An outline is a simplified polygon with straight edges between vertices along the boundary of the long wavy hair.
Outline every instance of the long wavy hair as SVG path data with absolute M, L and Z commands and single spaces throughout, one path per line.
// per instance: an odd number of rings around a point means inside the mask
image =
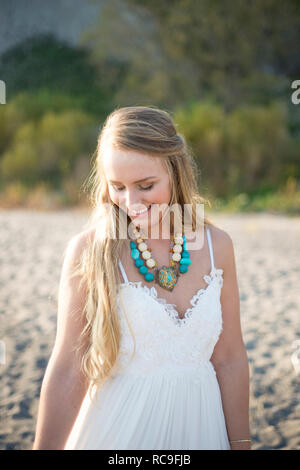
M 135 106 L 115 109 L 107 118 L 99 134 L 96 151 L 92 158 L 91 171 L 83 186 L 87 187 L 91 208 L 90 216 L 84 228 L 93 231 L 93 236 L 83 251 L 81 258 L 74 275 L 79 273 L 87 288 L 87 296 L 84 309 L 85 327 L 82 333 L 82 342 L 85 346 L 82 352 L 82 369 L 92 385 L 98 388 L 109 378 L 117 365 L 117 359 L 120 346 L 121 333 L 118 312 L 117 300 L 121 279 L 118 262 L 127 241 L 119 236 L 121 230 L 126 233 L 131 222 L 129 216 L 112 202 L 109 195 L 108 186 L 102 163 L 102 158 L 107 146 L 112 145 L 116 148 L 127 150 L 134 150 L 160 159 L 168 173 L 171 185 L 171 199 L 169 205 L 174 204 L 182 208 L 188 203 L 192 208 L 191 217 L 193 230 L 195 230 L 197 213 L 194 205 L 211 203 L 198 194 L 198 168 L 186 143 L 184 137 L 177 132 L 174 123 L 168 112 L 152 107 Z M 129 323 L 123 303 L 121 302 L 123 311 L 133 338 L 135 352 L 134 333 Z M 201 222 L 204 226 L 212 222 L 205 216 Z M 170 225 L 171 233 L 174 233 L 174 222 L 171 218 Z

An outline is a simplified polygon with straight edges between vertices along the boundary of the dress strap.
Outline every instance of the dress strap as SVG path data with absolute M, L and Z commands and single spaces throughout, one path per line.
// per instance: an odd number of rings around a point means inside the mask
M 119 260 L 119 266 L 121 270 L 123 278 L 125 283 L 128 283 L 129 281 L 126 274 L 125 270 L 122 264 L 121 260 Z
M 211 235 L 210 230 L 208 226 L 206 226 L 207 237 L 208 241 L 209 250 L 210 254 L 211 266 L 212 271 L 215 267 L 214 264 L 214 260 L 212 244 Z

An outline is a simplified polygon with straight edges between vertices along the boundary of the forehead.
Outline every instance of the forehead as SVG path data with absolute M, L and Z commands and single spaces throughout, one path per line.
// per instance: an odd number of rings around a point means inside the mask
M 167 173 L 160 158 L 147 155 L 137 151 L 117 149 L 110 146 L 104 153 L 102 160 L 105 173 L 106 179 L 121 182 L 134 182 L 150 176 L 154 176 L 157 177 L 162 176 L 162 173 Z

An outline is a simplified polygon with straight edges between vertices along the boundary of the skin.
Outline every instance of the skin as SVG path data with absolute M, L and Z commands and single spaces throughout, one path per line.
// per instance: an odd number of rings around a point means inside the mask
M 79 278 L 70 278 L 71 271 L 78 261 L 84 248 L 94 236 L 94 230 L 90 229 L 73 237 L 68 245 L 62 271 L 59 289 L 57 333 L 54 347 L 42 385 L 34 445 L 32 450 L 53 449 L 63 449 L 76 418 L 89 385 L 80 370 L 81 353 L 74 354 L 84 323 L 81 313 L 83 308 L 87 291 L 85 285 L 79 286 Z M 215 368 L 220 389 L 228 436 L 232 440 L 249 438 L 249 371 L 246 350 L 243 342 L 240 322 L 239 295 L 233 245 L 231 238 L 226 232 L 214 226 L 210 226 L 214 253 L 215 267 L 223 269 L 223 285 L 221 293 L 221 301 L 223 321 L 223 330 L 215 347 L 211 360 Z M 118 181 L 117 188 L 125 188 L 119 192 L 109 183 L 109 193 L 113 202 L 123 209 L 140 209 L 141 205 L 169 203 L 171 194 L 168 175 L 160 161 L 137 152 L 124 152 L 108 149 L 103 161 L 107 180 Z M 206 237 L 202 248 L 190 252 L 192 263 L 188 276 L 182 276 L 173 293 L 162 290 L 156 285 L 159 297 L 165 297 L 168 303 L 175 303 L 179 312 L 184 312 L 189 305 L 189 300 L 198 289 L 206 286 L 202 275 L 210 272 L 210 259 Z M 148 238 L 147 244 L 151 246 L 161 264 L 168 264 L 170 240 Z M 130 280 L 137 276 L 131 258 L 123 258 L 122 262 Z M 151 175 L 156 177 L 154 187 L 148 191 L 141 189 L 150 186 L 154 179 L 138 184 L 134 182 Z M 231 449 L 246 450 L 250 449 L 249 443 L 236 443 L 231 445 Z M 152 222 L 161 226 L 165 223 L 158 218 Z
M 108 185 L 109 194 L 112 201 L 130 216 L 131 211 L 139 211 L 145 209 L 151 204 L 163 205 L 167 206 L 171 198 L 171 186 L 168 174 L 160 159 L 156 157 L 151 157 L 135 151 L 117 149 L 110 147 L 105 153 L 103 160 L 103 165 Z M 149 213 L 137 219 L 130 217 L 134 224 L 139 224 L 149 238 L 154 240 L 159 239 L 162 241 L 162 230 L 167 228 L 166 219 L 163 214 L 157 214 L 152 207 L 151 218 Z M 136 183 L 136 182 L 152 175 L 152 177 L 142 182 Z M 160 232 L 154 233 L 154 227 L 159 228 Z

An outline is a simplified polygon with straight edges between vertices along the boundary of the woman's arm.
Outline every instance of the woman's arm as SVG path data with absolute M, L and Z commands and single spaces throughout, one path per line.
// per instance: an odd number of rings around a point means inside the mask
M 234 251 L 232 240 L 226 232 L 221 231 L 216 235 L 220 240 L 219 244 L 214 243 L 214 246 L 218 245 L 218 250 L 217 259 L 222 259 L 223 273 L 223 284 L 221 296 L 221 300 L 223 321 L 223 329 L 218 342 L 215 347 L 211 360 L 215 368 L 220 388 L 224 412 L 229 440 L 239 440 L 250 439 L 249 418 L 249 368 L 247 355 L 242 336 L 240 320 L 240 309 L 239 292 L 236 271 Z M 248 450 L 252 448 L 249 442 L 241 442 L 239 443 L 231 443 L 231 449 Z
M 54 348 L 42 383 L 35 438 L 33 450 L 50 449 L 63 449 L 76 418 L 85 394 L 88 389 L 88 382 L 80 369 L 80 365 L 82 352 L 76 352 L 80 336 L 84 326 L 83 309 L 86 296 L 86 290 L 84 286 L 79 286 L 79 276 L 71 278 L 71 272 L 78 260 L 87 240 L 88 234 L 84 232 L 72 238 L 67 247 L 60 280 L 58 300 L 58 311 L 57 330 Z
M 84 397 L 88 387 L 73 365 L 65 363 L 55 356 L 51 356 L 42 385 L 40 399 L 35 439 L 33 446 L 33 450 L 63 450 L 70 432 L 72 428 Z

